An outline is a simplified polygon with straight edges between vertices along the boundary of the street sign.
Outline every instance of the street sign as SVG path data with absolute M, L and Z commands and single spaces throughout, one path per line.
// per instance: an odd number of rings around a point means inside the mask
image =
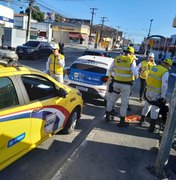
M 149 43 L 152 48 L 155 44 L 155 41 L 154 40 L 150 40 Z

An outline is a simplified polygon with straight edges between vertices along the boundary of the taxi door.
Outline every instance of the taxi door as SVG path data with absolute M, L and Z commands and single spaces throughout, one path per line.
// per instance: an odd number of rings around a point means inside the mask
M 19 93 L 17 89 L 21 89 L 18 86 L 16 81 L 14 77 L 9 79 L 6 75 L 6 77 L 0 77 L 0 137 L 1 141 L 0 146 L 0 170 L 5 167 L 12 162 L 17 159 L 24 154 L 27 149 L 31 144 L 30 135 L 30 113 L 27 105 L 24 105 L 24 100 L 20 93 Z
M 23 75 L 21 79 L 23 83 L 26 90 L 27 95 L 29 99 L 28 105 L 31 110 L 31 138 L 32 144 L 36 144 L 36 145 L 42 141 L 50 136 L 52 132 L 57 131 L 63 127 L 63 125 L 64 121 L 68 118 L 69 114 L 65 107 L 66 107 L 66 98 L 61 97 L 57 96 L 55 92 L 56 88 L 55 84 L 53 82 L 42 76 L 36 75 Z

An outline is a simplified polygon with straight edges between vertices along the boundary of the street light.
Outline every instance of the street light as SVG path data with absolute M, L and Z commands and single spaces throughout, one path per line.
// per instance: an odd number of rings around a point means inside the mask
M 153 20 L 152 18 L 150 21 L 150 23 L 148 35 L 148 38 L 150 36 L 151 28 Z
M 153 19 L 151 19 L 150 22 L 149 30 L 147 38 L 148 39 L 144 41 L 146 41 L 145 46 L 145 50 L 144 54 L 145 56 L 149 54 L 147 54 L 148 50 L 149 38 L 151 30 L 151 26 L 152 26 Z

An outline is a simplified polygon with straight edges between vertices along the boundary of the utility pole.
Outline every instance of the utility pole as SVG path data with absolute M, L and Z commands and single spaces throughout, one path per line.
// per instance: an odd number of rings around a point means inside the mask
M 28 10 L 29 8 L 28 17 L 27 25 L 26 36 L 26 43 L 30 38 L 30 30 L 31 22 L 31 18 L 32 6 L 34 2 L 34 0 L 30 0 Z
M 92 12 L 91 22 L 90 29 L 89 40 L 89 44 L 91 44 L 91 36 L 93 23 L 93 19 L 95 14 L 95 10 L 99 10 L 96 8 L 89 8 L 92 10 L 91 14 Z
M 8 0 L 7 5 L 10 9 L 10 0 Z
M 146 39 L 147 39 L 146 42 L 145 46 L 145 50 L 144 54 L 145 56 L 149 54 L 147 54 L 148 49 L 149 39 L 152 25 L 153 19 L 151 19 L 150 22 L 149 30 L 148 35 Z
M 150 21 L 150 23 L 148 35 L 149 38 L 151 30 L 153 20 L 152 18 Z
M 120 26 L 117 26 L 117 40 L 118 38 L 119 30 Z
M 101 24 L 100 37 L 99 42 L 101 42 L 103 31 L 103 29 L 105 21 L 108 21 L 106 19 L 108 18 L 106 17 L 101 17 L 102 24 Z
M 119 30 L 120 26 L 117 26 L 117 31 L 116 38 L 116 42 L 120 41 L 119 40 L 118 36 L 119 38 Z M 118 44 L 119 46 L 119 43 Z
M 175 116 L 176 118 L 176 83 L 175 86 L 174 91 L 172 95 L 170 108 L 167 120 L 165 126 L 159 149 L 155 164 L 155 171 L 157 175 L 163 175 L 164 166 L 167 164 L 169 156 L 173 141 L 175 133 L 176 125 Z

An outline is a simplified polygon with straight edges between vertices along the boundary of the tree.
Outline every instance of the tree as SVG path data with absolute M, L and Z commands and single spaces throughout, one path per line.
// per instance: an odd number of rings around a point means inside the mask
M 60 22 L 64 22 L 65 20 L 65 19 L 62 15 L 58 14 L 56 14 L 55 17 L 55 21 Z
M 42 22 L 44 19 L 44 13 L 39 10 L 41 9 L 37 6 L 32 6 L 32 18 L 40 22 Z M 25 11 L 26 15 L 27 14 L 29 13 L 29 9 L 28 7 Z

